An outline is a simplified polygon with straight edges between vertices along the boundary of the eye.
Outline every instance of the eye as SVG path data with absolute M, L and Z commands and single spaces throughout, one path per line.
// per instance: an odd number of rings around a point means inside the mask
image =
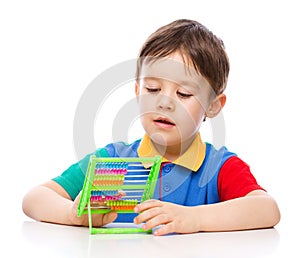
M 160 89 L 158 88 L 145 87 L 146 91 L 149 93 L 156 93 L 160 91 Z
M 188 98 L 193 96 L 193 94 L 185 93 L 178 91 L 177 94 L 180 98 Z

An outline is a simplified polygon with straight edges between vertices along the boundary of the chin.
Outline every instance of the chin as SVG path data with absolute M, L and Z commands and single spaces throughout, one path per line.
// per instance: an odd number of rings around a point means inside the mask
M 174 137 L 166 136 L 163 135 L 158 133 L 154 133 L 156 134 L 152 134 L 150 138 L 154 143 L 159 145 L 169 147 L 167 146 L 172 146 L 176 145 L 181 144 L 181 139 L 175 139 Z

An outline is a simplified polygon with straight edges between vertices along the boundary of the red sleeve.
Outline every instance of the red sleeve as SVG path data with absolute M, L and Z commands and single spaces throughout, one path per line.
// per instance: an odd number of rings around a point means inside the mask
M 220 171 L 218 179 L 218 189 L 220 201 L 224 201 L 236 198 L 245 196 L 250 192 L 254 190 L 265 190 L 260 186 L 258 185 L 256 180 L 252 174 L 249 167 L 246 163 L 236 156 L 233 156 L 226 161 L 223 165 Z

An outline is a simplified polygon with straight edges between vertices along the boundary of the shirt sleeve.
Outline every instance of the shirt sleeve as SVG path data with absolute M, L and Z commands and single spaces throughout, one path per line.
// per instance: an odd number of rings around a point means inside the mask
M 264 190 L 257 182 L 255 178 L 251 172 L 249 165 L 236 156 L 233 156 L 226 161 L 223 165 L 220 171 L 218 179 L 218 189 L 220 201 L 224 201 L 245 196 L 252 191 L 257 190 Z
M 93 153 L 86 156 L 78 162 L 72 165 L 67 169 L 60 175 L 52 179 L 54 181 L 64 188 L 71 198 L 73 201 L 82 189 L 84 183 L 85 177 L 86 172 L 90 158 L 91 155 L 95 155 L 98 157 L 109 157 L 109 155 L 106 149 L 104 148 L 100 148 L 102 149 L 99 149 Z
M 82 189 L 85 177 L 87 166 L 90 158 L 90 154 L 77 163 L 73 164 L 60 175 L 52 179 L 54 181 L 64 188 L 71 198 L 73 201 Z

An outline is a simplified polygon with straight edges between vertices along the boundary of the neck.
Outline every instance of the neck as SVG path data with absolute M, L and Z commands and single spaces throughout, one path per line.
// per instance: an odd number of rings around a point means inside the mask
M 169 145 L 167 146 L 158 144 L 152 141 L 152 143 L 155 148 L 160 154 L 160 155 L 164 157 L 168 160 L 172 162 L 179 158 L 183 153 L 185 153 L 195 139 L 195 136 L 183 142 L 177 143 L 179 144 Z

